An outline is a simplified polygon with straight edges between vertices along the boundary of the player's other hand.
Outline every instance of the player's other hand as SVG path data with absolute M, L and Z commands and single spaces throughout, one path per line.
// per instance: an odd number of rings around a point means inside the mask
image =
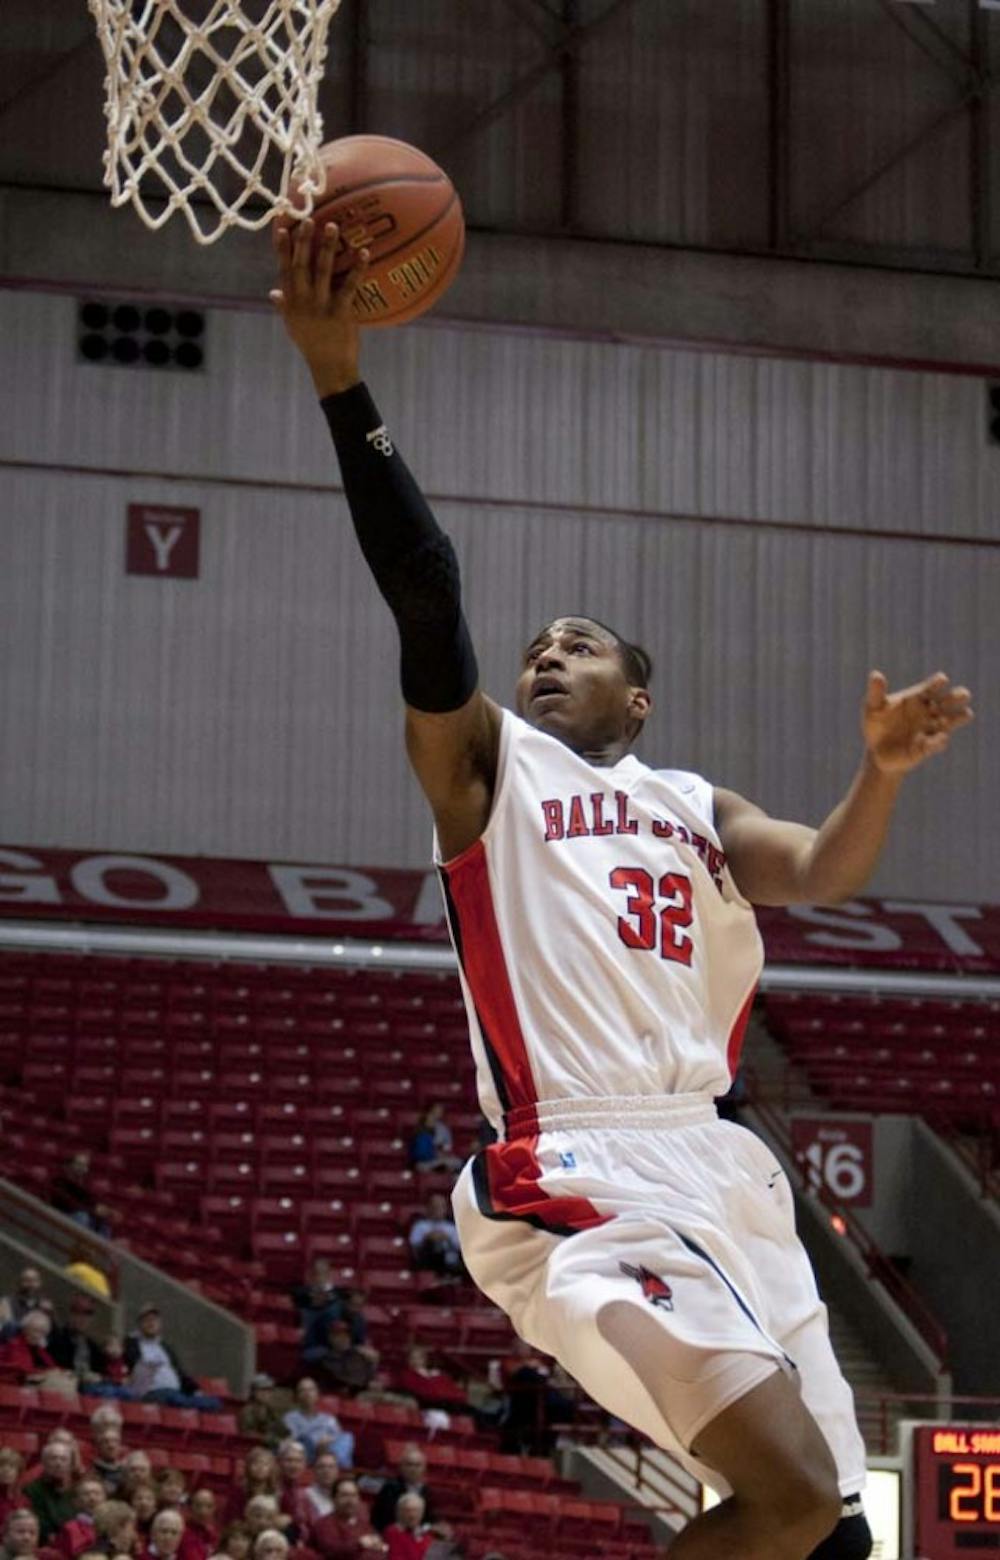
M 359 380 L 360 331 L 353 312 L 353 302 L 366 274 L 370 256 L 366 249 L 352 251 L 351 269 L 335 277 L 334 264 L 338 249 L 339 236 L 336 224 L 325 224 L 318 247 L 314 242 L 315 224 L 309 219 L 294 224 L 286 216 L 275 221 L 274 240 L 278 261 L 278 286 L 268 295 L 282 319 L 289 337 L 304 355 L 320 398 L 349 388 Z
M 967 688 L 954 686 L 942 671 L 897 693 L 889 693 L 886 676 L 878 670 L 869 674 L 862 716 L 862 728 L 869 758 L 883 773 L 902 775 L 916 767 L 926 759 L 946 749 L 954 732 L 972 720 L 971 695 Z

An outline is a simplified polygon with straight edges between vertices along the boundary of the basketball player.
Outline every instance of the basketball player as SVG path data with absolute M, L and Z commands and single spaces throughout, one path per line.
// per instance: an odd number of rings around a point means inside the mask
M 314 261 L 311 224 L 277 232 L 281 287 L 271 296 L 310 369 L 335 442 L 360 547 L 399 626 L 407 753 L 433 810 L 440 872 L 467 1005 L 481 1100 L 501 1139 L 466 1165 L 452 1197 L 466 1265 L 532 1346 L 558 1358 L 596 1400 L 667 1448 L 723 1496 L 721 1505 L 690 1523 L 670 1549 L 675 1560 L 865 1560 L 872 1543 L 859 1498 L 866 1464 L 850 1392 L 834 1360 L 811 1269 L 794 1231 L 792 1196 L 775 1158 L 755 1135 L 718 1118 L 712 1100 L 728 1088 L 763 959 L 752 905 L 839 901 L 861 889 L 877 861 L 902 779 L 972 718 L 969 693 L 940 674 L 892 695 L 881 672 L 870 673 L 862 714 L 864 756 L 850 790 L 819 830 L 773 820 L 741 797 L 687 772 L 650 769 L 630 753 L 650 709 L 648 657 L 589 616 L 563 616 L 534 635 L 523 660 L 512 713 L 480 692 L 453 551 L 400 457 L 360 376 L 351 302 L 368 260 L 363 251 L 341 285 L 330 285 L 337 230 L 326 228 Z

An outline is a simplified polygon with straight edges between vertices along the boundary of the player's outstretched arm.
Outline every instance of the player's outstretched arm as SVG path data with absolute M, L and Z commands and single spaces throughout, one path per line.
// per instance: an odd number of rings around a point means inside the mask
M 865 747 L 862 762 L 847 794 L 818 830 L 769 818 L 763 811 L 732 791 L 715 790 L 716 825 L 738 887 L 751 902 L 763 905 L 782 905 L 799 902 L 830 904 L 842 901 L 861 890 L 874 870 L 885 840 L 899 788 L 905 776 L 928 759 L 946 749 L 954 732 L 974 719 L 969 689 L 953 686 L 943 672 L 892 695 L 882 672 L 871 672 L 861 716 Z
M 327 224 L 315 254 L 312 222 L 276 225 L 279 287 L 270 294 L 287 331 L 307 362 L 336 446 L 351 514 L 365 559 L 396 620 L 400 635 L 402 691 L 407 708 L 406 738 L 409 757 L 433 809 L 445 859 L 457 854 L 478 838 L 488 820 L 497 768 L 501 711 L 479 691 L 476 661 L 461 605 L 459 569 L 454 551 L 397 450 L 360 375 L 360 332 L 351 308 L 364 279 L 369 255 L 360 250 L 345 278 L 334 280 L 337 227 Z

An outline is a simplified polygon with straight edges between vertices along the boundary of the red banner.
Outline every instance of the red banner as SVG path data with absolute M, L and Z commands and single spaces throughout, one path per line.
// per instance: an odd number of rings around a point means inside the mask
M 437 874 L 427 871 L 50 849 L 22 846 L 0 848 L 0 915 L 19 918 L 102 921 L 119 924 L 224 929 L 271 933 L 440 942 L 447 938 Z M 986 973 L 1000 971 L 1000 907 L 866 898 L 828 909 L 805 906 L 758 911 L 769 963 L 825 964 Z

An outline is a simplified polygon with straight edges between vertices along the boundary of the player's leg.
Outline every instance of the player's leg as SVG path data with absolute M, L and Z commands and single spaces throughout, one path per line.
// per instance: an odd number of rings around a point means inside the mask
M 830 1340 L 825 1307 L 815 1307 L 794 1330 L 782 1333 L 781 1342 L 796 1361 L 800 1374 L 803 1399 L 820 1427 L 837 1463 L 843 1504 L 840 1520 L 831 1535 L 810 1555 L 809 1560 L 868 1560 L 874 1545 L 860 1494 L 864 1481 L 865 1451 L 856 1420 L 852 1393 L 840 1369 Z M 799 1262 L 808 1263 L 808 1256 L 800 1250 Z M 809 1282 L 813 1283 L 810 1265 Z
M 697 1431 L 690 1452 L 725 1479 L 733 1493 L 718 1507 L 691 1522 L 669 1551 L 674 1560 L 805 1560 L 826 1537 L 839 1519 L 842 1502 L 835 1463 L 825 1440 L 801 1399 L 796 1379 L 775 1364 L 768 1375 Z M 676 1412 L 677 1384 L 662 1328 L 628 1301 L 602 1306 L 598 1323 L 601 1334 L 619 1358 L 639 1378 L 669 1424 Z M 730 1355 L 726 1369 L 732 1371 L 736 1362 Z
M 797 1366 L 803 1402 L 820 1428 L 836 1462 L 843 1503 L 840 1518 L 833 1532 L 809 1555 L 809 1560 L 868 1560 L 873 1544 L 860 1493 L 864 1484 L 866 1460 L 865 1447 L 857 1425 L 853 1394 L 841 1371 L 830 1340 L 826 1309 L 819 1298 L 811 1262 L 796 1232 L 792 1194 L 776 1160 L 762 1142 L 730 1126 L 729 1137 L 738 1136 L 750 1166 L 758 1171 L 763 1222 L 748 1217 L 742 1231 L 743 1246 L 768 1298 L 767 1320 L 771 1332 Z

